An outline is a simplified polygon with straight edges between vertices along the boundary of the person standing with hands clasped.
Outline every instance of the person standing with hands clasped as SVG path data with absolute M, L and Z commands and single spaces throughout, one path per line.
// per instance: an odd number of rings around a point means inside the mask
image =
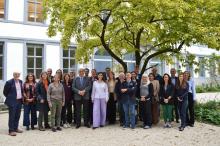
M 106 111 L 108 99 L 109 99 L 108 94 L 108 88 L 107 84 L 103 79 L 103 75 L 104 74 L 100 73 L 98 75 L 98 80 L 93 83 L 92 95 L 93 109 L 93 129 L 95 129 L 99 127 L 103 127 L 105 125 L 106 119 Z
M 162 86 L 161 84 L 159 95 L 161 104 L 162 104 L 163 111 L 163 115 L 165 124 L 164 123 L 164 128 L 171 128 L 172 114 L 173 104 L 174 100 L 173 102 L 174 87 L 171 81 L 171 79 L 169 75 L 168 74 L 164 74 L 163 79 Z
M 49 85 L 47 94 L 47 98 L 48 102 L 51 112 L 51 123 L 52 131 L 55 132 L 57 130 L 61 131 L 62 129 L 60 127 L 61 116 L 62 106 L 64 106 L 65 102 L 65 92 L 62 83 L 60 83 L 60 79 L 58 74 L 57 73 L 54 77 L 54 82 Z M 55 128 L 55 123 L 57 124 L 57 128 Z
M 152 122 L 152 118 L 151 105 L 153 94 L 154 93 L 153 90 L 153 85 L 152 83 L 148 83 L 148 75 L 143 74 L 140 86 L 140 102 L 142 109 L 141 107 L 142 112 L 140 113 L 142 113 L 143 123 L 143 127 L 144 129 L 148 129 L 151 128 Z
M 81 108 L 83 104 L 83 111 L 84 121 L 84 125 L 88 128 L 90 128 L 89 119 L 89 101 L 90 95 L 91 83 L 89 77 L 85 77 L 85 73 L 84 69 L 80 69 L 79 72 L 79 76 L 75 78 L 72 84 L 72 90 L 74 93 L 74 100 L 76 108 L 76 129 L 78 129 L 81 125 Z
M 183 131 L 186 125 L 186 117 L 187 103 L 188 99 L 189 85 L 185 79 L 184 81 L 184 74 L 182 73 L 180 73 L 178 79 L 176 87 L 176 92 L 175 90 L 177 101 L 178 99 L 178 108 L 180 115 L 181 122 L 181 126 L 179 127 L 179 131 Z

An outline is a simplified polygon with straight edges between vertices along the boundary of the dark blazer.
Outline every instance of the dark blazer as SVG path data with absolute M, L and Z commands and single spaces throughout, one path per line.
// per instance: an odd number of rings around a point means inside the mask
M 168 102 L 168 104 L 173 104 L 174 102 L 174 88 L 173 84 L 170 84 L 168 85 L 166 90 L 164 89 L 164 85 L 161 85 L 160 88 L 159 95 L 160 99 L 160 103 L 163 104 L 167 104 L 165 103 L 164 103 L 164 99 L 167 99 L 170 95 L 171 97 L 171 98 Z
M 6 97 L 5 104 L 8 106 L 12 106 L 16 105 L 17 101 L 17 93 L 16 89 L 15 80 L 13 79 L 9 79 L 11 80 L 8 80 L 5 84 L 3 91 L 4 96 Z M 23 89 L 22 85 L 22 81 L 20 79 L 19 81 L 20 85 L 22 94 L 22 99 L 23 97 L 23 92 L 22 88 Z
M 44 99 L 46 102 L 47 98 L 47 92 L 45 88 L 44 87 L 43 82 L 39 81 L 36 86 L 36 90 L 37 100 L 40 101 L 42 99 Z
M 175 98 L 179 97 L 180 99 L 184 101 L 188 99 L 188 97 L 189 85 L 190 84 L 186 83 L 186 87 L 184 88 L 178 88 L 176 85 L 175 92 Z
M 72 85 L 72 89 L 74 93 L 74 100 L 83 100 L 81 99 L 85 100 L 89 100 L 90 96 L 91 85 L 91 81 L 90 81 L 89 77 L 85 77 L 84 75 L 83 80 L 83 85 L 81 85 L 80 78 L 81 77 L 76 77 L 73 82 Z M 82 96 L 78 94 L 80 90 L 85 90 L 85 92 L 86 92 L 84 96 Z
M 121 86 L 119 90 L 121 95 L 121 99 L 122 97 L 121 102 L 123 103 L 127 103 L 125 102 L 129 101 L 133 103 L 136 103 L 136 99 L 135 95 L 137 87 L 137 83 L 131 80 L 129 84 L 126 82 L 128 81 L 124 81 Z M 123 93 L 122 94 L 121 89 L 127 89 L 127 91 Z

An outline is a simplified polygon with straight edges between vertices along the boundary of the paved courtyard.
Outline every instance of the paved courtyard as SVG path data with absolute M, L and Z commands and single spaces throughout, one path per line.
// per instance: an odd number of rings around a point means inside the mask
M 8 136 L 8 129 L 7 124 L 8 114 L 0 114 L 0 146 L 149 146 L 211 146 L 220 146 L 220 127 L 200 123 L 196 123 L 195 127 L 191 128 L 187 127 L 183 132 L 178 132 L 178 125 L 174 123 L 173 128 L 167 129 L 162 128 L 162 121 L 159 125 L 148 130 L 145 130 L 139 127 L 134 130 L 128 129 L 124 129 L 118 125 L 110 126 L 94 130 L 83 127 L 79 129 L 71 128 L 67 129 L 63 129 L 63 131 L 54 133 L 50 130 L 43 132 L 37 130 L 33 130 L 27 131 L 25 129 L 23 134 L 19 134 L 15 137 Z M 21 119 L 20 124 L 21 126 L 22 121 Z M 22 126 L 19 127 L 22 128 Z
M 124 129 L 117 124 L 113 126 L 106 126 L 106 127 L 94 130 L 83 127 L 79 129 L 75 129 L 74 127 L 67 129 L 63 129 L 63 131 L 54 133 L 49 130 L 42 132 L 35 130 L 26 131 L 22 126 L 23 116 L 23 112 L 20 121 L 20 128 L 24 130 L 25 133 L 19 134 L 15 137 L 8 136 L 8 125 L 7 127 L 8 113 L 0 113 L 0 146 L 51 146 L 220 146 L 220 127 L 215 126 L 207 124 L 199 123 L 197 122 L 193 128 L 188 127 L 182 132 L 177 131 L 179 124 L 173 123 L 173 128 L 169 129 L 164 129 L 162 120 L 159 125 L 155 126 L 151 129 L 147 130 L 141 129 L 140 125 L 134 130 L 128 129 Z M 199 102 L 205 102 L 208 100 L 220 100 L 220 93 L 204 93 L 202 94 L 197 94 L 197 98 Z

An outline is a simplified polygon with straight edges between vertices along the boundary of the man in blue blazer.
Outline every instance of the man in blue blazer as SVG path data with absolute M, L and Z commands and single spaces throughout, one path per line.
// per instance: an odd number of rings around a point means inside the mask
M 19 79 L 20 75 L 20 73 L 18 72 L 14 72 L 13 75 L 14 78 L 7 81 L 4 87 L 3 93 L 6 98 L 5 103 L 8 107 L 9 111 L 9 124 L 8 122 L 9 130 L 9 135 L 12 136 L 16 136 L 16 133 L 22 133 L 23 131 L 18 129 L 19 122 L 21 111 L 22 104 L 23 100 L 22 81 Z

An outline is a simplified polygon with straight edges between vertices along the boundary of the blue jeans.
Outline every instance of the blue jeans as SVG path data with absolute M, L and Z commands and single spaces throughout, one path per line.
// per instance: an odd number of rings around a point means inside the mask
M 36 108 L 36 104 L 30 103 L 28 104 L 24 104 L 24 113 L 23 126 L 27 126 L 31 125 L 32 127 L 37 124 L 37 117 Z M 31 123 L 30 120 L 30 113 L 31 115 Z
M 125 125 L 126 127 L 130 127 L 130 123 L 131 124 L 131 128 L 135 128 L 135 103 L 133 103 L 129 101 L 125 102 L 127 103 L 123 103 L 123 107 L 125 115 Z

